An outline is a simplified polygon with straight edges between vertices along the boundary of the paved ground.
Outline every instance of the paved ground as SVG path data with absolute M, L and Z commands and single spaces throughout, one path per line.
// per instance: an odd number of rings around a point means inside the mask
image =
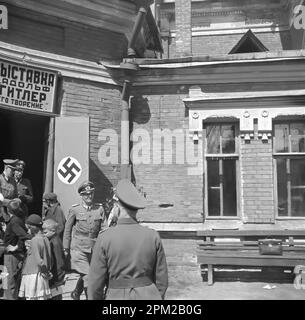
M 208 286 L 206 282 L 202 281 L 191 285 L 186 285 L 182 283 L 171 282 L 167 291 L 166 300 L 305 300 L 305 284 L 303 289 L 296 289 L 292 283 L 260 282 L 227 281 L 222 281 L 214 282 L 213 286 Z M 77 275 L 72 273 L 67 275 L 66 282 L 64 289 L 63 300 L 71 300 L 70 295 L 75 286 L 77 279 Z M 85 300 L 85 295 L 82 293 L 81 300 Z
M 295 289 L 293 283 L 277 283 L 272 280 L 272 283 L 266 282 L 253 282 L 231 281 L 221 281 L 219 282 L 215 282 L 213 286 L 209 286 L 204 282 L 199 282 L 190 286 L 182 286 L 176 283 L 171 283 L 168 289 L 166 297 L 167 300 L 305 300 L 305 289 Z M 76 282 L 76 274 L 68 274 L 65 286 L 63 300 L 71 300 L 70 294 L 74 287 Z M 82 295 L 81 300 L 85 299 L 85 295 Z M 266 286 L 273 289 L 262 288 Z

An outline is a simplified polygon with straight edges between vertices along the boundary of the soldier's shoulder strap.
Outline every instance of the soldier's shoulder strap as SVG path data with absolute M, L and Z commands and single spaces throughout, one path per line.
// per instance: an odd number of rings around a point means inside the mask
M 96 208 L 102 208 L 104 211 L 104 207 L 102 203 L 95 203 Z
M 70 210 L 74 210 L 79 208 L 80 206 L 80 204 L 73 204 L 70 209 Z
M 99 232 L 99 234 L 101 234 L 107 231 L 108 229 L 108 227 L 104 228 L 102 228 Z

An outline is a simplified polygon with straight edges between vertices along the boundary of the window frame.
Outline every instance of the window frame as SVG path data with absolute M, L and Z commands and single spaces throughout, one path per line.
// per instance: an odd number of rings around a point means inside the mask
M 287 180 L 287 192 L 288 212 L 287 216 L 279 216 L 278 200 L 277 169 L 277 159 L 281 158 L 282 159 L 286 159 L 290 162 L 291 159 L 300 159 L 303 157 L 305 162 L 305 152 L 291 152 L 292 146 L 291 148 L 291 143 L 290 124 L 295 123 L 304 123 L 304 120 L 297 119 L 299 120 L 289 119 L 291 120 L 274 121 L 273 124 L 272 150 L 273 164 L 273 175 L 274 189 L 274 199 L 276 216 L 276 220 L 305 220 L 305 214 L 303 217 L 295 216 L 291 216 L 291 180 Z M 275 125 L 279 124 L 284 124 L 289 125 L 288 148 L 288 152 L 275 152 L 276 139 L 275 134 Z M 291 167 L 288 163 L 289 169 L 288 174 L 290 174 Z
M 241 220 L 240 209 L 240 195 L 241 191 L 240 184 L 240 140 L 239 121 L 204 121 L 203 124 L 202 140 L 203 142 L 203 161 L 204 175 L 203 179 L 204 185 L 203 192 L 204 190 L 204 206 L 205 218 L 208 220 Z M 223 169 L 222 163 L 224 159 L 231 159 L 235 160 L 235 164 L 236 198 L 236 215 L 232 216 L 227 216 L 221 215 L 223 212 L 223 186 L 220 190 L 220 215 L 218 216 L 213 216 L 209 215 L 208 204 L 208 181 L 207 160 L 210 159 L 219 160 L 219 173 Z M 235 153 L 231 153 L 229 154 L 225 153 L 211 154 L 207 153 L 207 132 L 206 127 L 209 125 L 216 125 L 220 126 L 225 125 L 234 125 L 235 129 Z M 220 139 L 220 150 L 222 149 L 221 138 Z

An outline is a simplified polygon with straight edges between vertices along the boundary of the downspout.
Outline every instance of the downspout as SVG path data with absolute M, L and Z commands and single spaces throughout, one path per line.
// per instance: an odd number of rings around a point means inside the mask
M 124 72 L 125 78 L 122 91 L 121 100 L 121 179 L 127 179 L 131 180 L 130 148 L 130 140 L 129 133 L 130 125 L 129 121 L 130 99 L 130 93 L 132 85 L 132 79 L 136 72 L 139 68 L 137 63 L 134 58 L 136 57 L 135 44 L 140 31 L 141 31 L 143 24 L 147 11 L 147 4 L 143 5 L 140 5 L 137 16 L 128 44 L 127 56 L 120 65 L 120 67 Z
M 130 93 L 131 83 L 129 80 L 125 80 L 123 85 L 121 107 L 121 179 L 131 179 L 131 169 L 129 159 L 129 107 Z

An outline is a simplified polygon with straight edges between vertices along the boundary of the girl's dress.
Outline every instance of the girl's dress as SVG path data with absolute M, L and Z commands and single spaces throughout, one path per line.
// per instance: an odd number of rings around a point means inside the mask
M 36 236 L 32 238 L 30 247 L 28 251 L 24 267 L 22 273 L 22 278 L 20 287 L 19 292 L 19 297 L 24 297 L 28 300 L 45 300 L 51 298 L 51 291 L 49 287 L 49 278 L 51 266 L 51 252 L 49 240 L 41 234 L 37 234 Z

